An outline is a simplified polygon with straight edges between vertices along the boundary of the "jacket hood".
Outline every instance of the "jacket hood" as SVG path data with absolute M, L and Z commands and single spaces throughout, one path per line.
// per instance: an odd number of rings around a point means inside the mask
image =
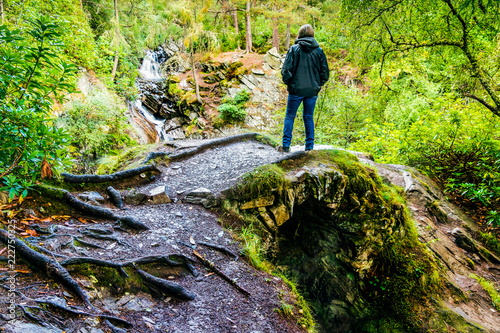
M 302 38 L 296 39 L 295 44 L 301 45 L 300 46 L 303 51 L 308 53 L 319 47 L 319 46 L 318 42 L 313 38 L 315 37 L 304 37 Z

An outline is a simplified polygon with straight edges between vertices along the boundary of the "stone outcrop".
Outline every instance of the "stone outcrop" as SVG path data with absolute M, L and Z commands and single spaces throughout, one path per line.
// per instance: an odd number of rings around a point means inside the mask
M 498 258 L 487 251 L 465 229 L 470 230 L 469 221 L 456 208 L 449 204 L 435 187 L 421 181 L 424 177 L 414 170 L 403 166 L 377 164 L 361 155 L 361 161 L 370 167 L 363 166 L 338 152 L 330 161 L 302 161 L 295 164 L 299 167 L 287 168 L 284 185 L 250 198 L 236 188 L 226 194 L 235 212 L 257 217 L 261 224 L 260 232 L 269 256 L 273 256 L 275 263 L 292 274 L 306 290 L 315 304 L 318 317 L 324 318 L 322 325 L 326 331 L 365 331 L 371 325 L 381 325 L 382 321 L 390 322 L 390 318 L 410 318 L 417 313 L 423 314 L 426 310 L 421 298 L 417 301 L 416 294 L 435 299 L 432 313 L 426 313 L 429 329 L 445 333 L 450 326 L 464 332 L 499 331 L 490 324 L 483 324 L 482 316 L 487 317 L 487 323 L 496 323 L 495 312 L 479 307 L 477 301 L 460 299 L 469 293 L 465 285 L 477 284 L 470 274 L 478 274 L 478 265 L 492 273 L 491 266 L 498 264 Z M 413 220 L 409 216 L 403 200 L 396 200 L 398 190 L 406 198 Z M 385 309 L 384 320 L 379 319 L 381 309 Z M 386 186 L 400 186 L 391 190 Z M 445 291 L 438 292 L 443 285 Z
M 272 49 L 268 51 L 264 57 L 264 60 L 267 65 L 271 68 L 275 70 L 280 70 L 284 59 L 282 59 L 282 58 L 275 47 L 272 48 Z
M 219 203 L 218 202 L 213 193 L 209 190 L 205 188 L 197 188 L 197 189 L 189 191 L 185 194 L 184 202 L 185 201 L 194 204 L 200 204 L 204 206 L 206 208 L 210 208 L 215 206 Z

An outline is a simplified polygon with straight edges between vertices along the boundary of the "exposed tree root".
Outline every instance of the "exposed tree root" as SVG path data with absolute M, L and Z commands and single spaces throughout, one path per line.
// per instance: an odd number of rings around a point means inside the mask
M 127 216 L 121 216 L 117 215 L 110 210 L 102 207 L 96 206 L 91 205 L 79 200 L 68 191 L 63 189 L 56 188 L 43 186 L 37 188 L 46 194 L 60 200 L 63 199 L 63 202 L 67 203 L 73 208 L 84 214 L 96 217 L 108 219 L 118 221 L 123 225 L 131 229 L 140 230 L 149 230 L 149 227 L 141 222 L 138 221 L 131 217 Z
M 142 164 L 144 164 L 148 163 L 151 160 L 153 160 L 159 157 L 169 156 L 172 155 L 172 152 L 150 152 L 146 157 Z
M 97 183 L 114 182 L 118 181 L 138 175 L 148 171 L 155 171 L 159 173 L 161 172 L 155 167 L 157 166 L 150 164 L 152 165 L 144 165 L 137 168 L 122 171 L 107 175 L 77 175 L 62 173 L 63 181 L 69 183 Z
M 307 156 L 307 152 L 303 151 L 296 151 L 298 152 L 293 152 L 288 154 L 282 158 L 279 159 L 273 162 L 272 164 L 278 164 L 285 161 L 294 160 L 300 159 Z
M 246 290 L 240 286 L 232 279 L 226 275 L 219 269 L 215 266 L 215 264 L 201 256 L 197 251 L 193 250 L 193 254 L 207 267 L 214 271 L 217 275 L 221 276 L 224 280 L 228 281 L 231 285 L 246 296 L 251 296 L 251 294 Z
M 168 254 L 170 255 L 151 256 L 143 257 L 120 263 L 88 257 L 77 257 L 69 258 L 61 262 L 62 266 L 78 265 L 83 264 L 92 264 L 103 267 L 108 267 L 117 269 L 121 274 L 128 277 L 127 273 L 122 269 L 125 267 L 134 267 L 135 265 L 139 265 L 157 263 L 166 264 L 173 267 L 185 266 L 196 278 L 199 274 L 191 264 L 194 260 L 181 254 Z
M 219 146 L 227 145 L 232 143 L 239 142 L 247 140 L 256 140 L 259 135 L 258 133 L 248 133 L 246 134 L 236 135 L 218 139 L 213 140 L 207 143 L 205 143 L 191 150 L 172 155 L 166 152 L 151 152 L 146 158 L 143 162 L 143 165 L 153 159 L 163 156 L 169 155 L 169 161 L 177 161 L 185 159 L 194 155 L 199 154 L 209 149 Z
M 14 246 L 17 254 L 30 264 L 38 268 L 50 276 L 58 280 L 67 288 L 78 296 L 88 307 L 93 308 L 86 293 L 70 275 L 66 269 L 56 261 L 32 249 L 24 242 L 14 237 L 10 237 L 7 231 L 0 229 L 0 241 L 5 244 Z
M 238 255 L 237 255 L 228 249 L 224 247 L 214 244 L 198 241 L 197 243 L 211 248 L 215 249 L 232 257 L 236 260 L 238 259 Z
M 111 211 L 107 209 L 97 206 L 91 205 L 79 200 L 75 197 L 69 192 L 65 190 L 59 190 L 63 192 L 63 195 L 67 202 L 74 208 L 80 211 L 85 214 L 88 214 L 93 216 L 115 220 L 120 221 L 123 225 L 132 229 L 139 230 L 149 230 L 149 227 L 131 217 L 125 216 L 126 217 L 116 215 Z
M 159 278 L 145 272 L 140 269 L 136 269 L 136 271 L 142 278 L 146 282 L 151 284 L 155 287 L 161 291 L 166 293 L 177 297 L 184 300 L 193 300 L 196 296 L 190 292 L 180 285 L 174 282 Z
M 73 237 L 73 241 L 75 242 L 75 241 L 84 246 L 91 248 L 104 249 L 104 248 L 96 244 L 88 242 L 78 237 Z
M 61 266 L 67 266 L 85 264 L 90 264 L 102 267 L 108 267 L 116 269 L 120 274 L 125 277 L 129 277 L 123 268 L 126 266 L 122 263 L 117 263 L 110 261 L 97 259 L 89 257 L 72 257 L 74 258 L 69 258 L 61 262 Z
M 75 309 L 63 306 L 57 303 L 50 300 L 42 299 L 35 299 L 34 301 L 40 304 L 46 304 L 51 306 L 59 310 L 67 312 L 75 315 L 84 316 L 96 317 L 114 322 L 127 328 L 133 327 L 133 325 L 127 321 L 123 319 L 116 317 L 103 314 L 97 314 L 89 313 Z
M 122 199 L 121 194 L 118 190 L 115 189 L 111 186 L 110 186 L 106 188 L 106 191 L 108 194 L 112 203 L 118 208 L 123 208 L 123 203 Z
M 87 230 L 92 233 L 97 234 L 105 235 L 109 235 L 113 234 L 113 231 L 109 229 L 105 229 L 94 227 L 88 227 L 84 229 Z
M 121 245 L 124 246 L 133 247 L 130 244 L 113 236 L 94 233 L 88 230 L 81 230 L 80 232 L 84 235 L 88 237 L 93 238 L 99 240 L 111 241 L 116 242 Z
M 54 258 L 57 257 L 63 258 L 67 258 L 68 256 L 52 252 L 44 248 L 34 244 L 30 244 L 31 247 L 34 248 L 40 252 L 51 256 Z
M 43 311 L 40 307 L 24 306 L 19 304 L 16 305 L 22 310 L 25 317 L 33 321 L 34 321 L 43 326 L 47 326 L 46 323 L 37 316 L 28 311 L 27 308 L 33 308 L 38 310 Z
M 195 295 L 177 283 L 156 277 L 137 268 L 135 264 L 165 263 L 172 266 L 179 266 L 184 265 L 191 270 L 195 268 L 187 262 L 192 260 L 186 256 L 174 254 L 175 255 L 159 256 L 152 256 L 140 258 L 130 261 L 121 263 L 117 263 L 112 261 L 102 260 L 89 257 L 79 257 L 69 258 L 60 263 L 63 266 L 69 266 L 85 264 L 90 264 L 102 267 L 107 267 L 116 269 L 121 275 L 128 278 L 130 276 L 125 272 L 124 267 L 134 267 L 138 275 L 147 283 L 161 291 L 184 300 L 194 300 Z M 175 261 L 176 258 L 182 260 L 182 263 Z M 192 272 L 195 276 L 199 274 L 194 270 L 196 274 Z

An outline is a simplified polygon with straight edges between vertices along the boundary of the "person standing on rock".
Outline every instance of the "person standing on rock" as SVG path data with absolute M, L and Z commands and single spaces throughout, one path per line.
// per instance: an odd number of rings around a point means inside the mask
M 321 88 L 329 80 L 329 69 L 326 57 L 322 49 L 314 38 L 314 29 L 308 24 L 301 26 L 298 32 L 298 37 L 294 44 L 288 51 L 281 71 L 283 82 L 287 85 L 288 95 L 286 114 L 284 122 L 283 137 L 282 147 L 284 152 L 289 152 L 292 138 L 293 126 L 297 111 L 301 103 L 303 103 L 303 118 L 306 136 L 305 149 L 307 151 L 314 149 L 314 124 L 313 115 L 318 94 Z

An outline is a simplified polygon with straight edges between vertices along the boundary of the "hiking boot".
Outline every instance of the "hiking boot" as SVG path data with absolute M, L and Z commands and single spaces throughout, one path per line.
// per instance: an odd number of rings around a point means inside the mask
M 282 151 L 286 153 L 289 153 L 290 151 L 290 147 L 282 147 Z

